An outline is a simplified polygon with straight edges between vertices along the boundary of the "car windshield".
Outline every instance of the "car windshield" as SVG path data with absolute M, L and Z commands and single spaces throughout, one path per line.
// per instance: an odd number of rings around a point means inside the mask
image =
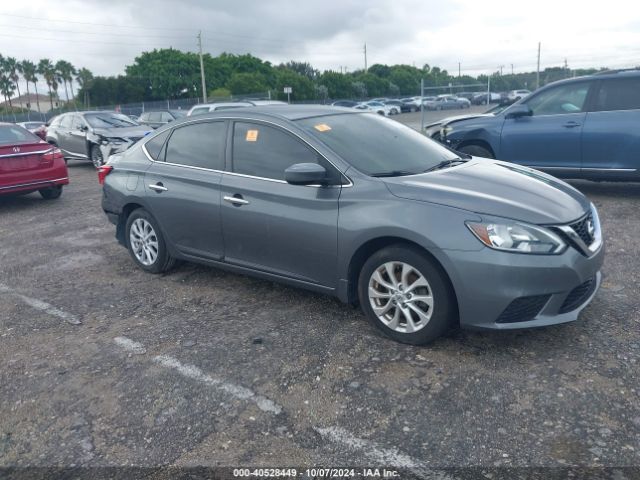
M 358 170 L 370 176 L 396 176 L 422 173 L 437 166 L 441 163 L 459 159 L 452 151 L 427 138 L 416 131 L 400 123 L 375 114 L 332 115 L 298 120 L 297 123 L 304 129 L 311 133 Z
M 31 142 L 40 142 L 41 139 L 27 130 L 19 126 L 15 125 L 9 126 L 0 126 L 0 145 L 13 144 Z
M 103 112 L 105 113 L 97 113 L 85 114 L 84 117 L 91 127 L 98 128 L 115 128 L 137 126 L 136 122 L 125 115 L 116 113 Z

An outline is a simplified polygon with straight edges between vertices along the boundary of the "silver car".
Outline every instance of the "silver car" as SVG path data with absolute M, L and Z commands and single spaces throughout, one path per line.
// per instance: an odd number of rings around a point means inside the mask
M 597 210 L 582 194 L 569 185 L 539 171 L 499 161 L 460 155 L 407 127 L 376 114 L 319 106 L 285 106 L 227 110 L 173 122 L 102 166 L 98 175 L 104 184 L 102 207 L 116 227 L 116 237 L 139 267 L 152 274 L 168 271 L 179 258 L 334 295 L 346 303 L 359 304 L 372 324 L 396 340 L 412 344 L 426 344 L 453 327 L 500 330 L 543 326 L 576 320 L 599 288 L 604 251 Z

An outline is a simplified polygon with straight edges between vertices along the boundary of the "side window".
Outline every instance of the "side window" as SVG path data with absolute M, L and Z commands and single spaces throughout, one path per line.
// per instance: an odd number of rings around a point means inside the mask
M 72 130 L 80 130 L 85 124 L 81 116 L 79 115 L 73 115 L 72 118 Z
M 155 160 L 160 161 L 164 161 L 164 158 L 160 158 L 162 152 L 162 157 L 164 157 L 163 147 L 171 131 L 172 130 L 166 130 L 145 143 L 145 147 L 150 156 Z
M 552 115 L 583 112 L 585 102 L 589 88 L 589 83 L 584 83 L 573 83 L 556 87 L 540 93 L 529 100 L 525 102 L 531 109 L 536 116 L 543 115 Z
M 161 112 L 150 112 L 149 115 L 148 120 L 152 122 L 160 122 L 161 120 Z
M 341 174 L 315 151 L 303 142 L 292 135 L 280 129 L 262 124 L 236 122 L 234 126 L 233 141 L 233 171 L 237 173 L 259 177 L 280 180 L 284 180 L 284 171 L 293 164 L 300 163 L 318 163 L 327 169 L 332 184 L 340 183 Z
M 602 82 L 595 100 L 594 111 L 602 111 L 631 110 L 640 109 L 640 76 L 632 78 L 610 79 Z
M 173 118 L 171 114 L 167 112 L 162 112 L 161 115 L 161 121 L 165 122 L 169 122 L 173 120 Z
M 169 163 L 219 170 L 224 170 L 224 150 L 226 130 L 225 122 L 206 122 L 191 124 L 174 129 L 167 143 L 165 160 Z
M 65 129 L 70 129 L 72 125 L 72 115 L 64 115 L 61 120 L 59 126 L 60 128 Z

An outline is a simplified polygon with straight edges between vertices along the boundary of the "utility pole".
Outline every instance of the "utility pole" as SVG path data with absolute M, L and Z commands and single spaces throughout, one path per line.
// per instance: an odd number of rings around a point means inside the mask
M 514 75 L 514 65 L 512 62 L 511 67 L 511 74 Z
M 202 46 L 202 41 L 201 32 L 200 30 L 197 37 L 198 39 L 199 54 L 200 64 L 201 77 L 202 87 L 202 91 L 203 103 L 207 103 L 207 98 L 206 85 L 204 69 L 203 61 Z
M 541 46 L 541 42 L 539 42 L 538 47 L 537 63 L 536 82 L 536 89 L 538 89 L 540 85 L 540 80 L 539 82 L 540 74 L 540 56 Z
M 367 64 L 367 47 L 365 42 L 364 47 L 364 70 L 366 74 L 368 69 Z
M 461 76 L 461 62 L 458 62 L 458 70 L 459 70 L 458 74 L 458 78 L 462 77 Z
M 500 65 L 499 67 L 500 71 L 500 75 L 501 77 L 503 73 L 503 69 L 504 65 Z

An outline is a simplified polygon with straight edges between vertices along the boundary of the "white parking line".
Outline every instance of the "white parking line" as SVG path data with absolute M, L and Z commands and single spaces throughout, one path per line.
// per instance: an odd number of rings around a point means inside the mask
M 282 412 L 282 407 L 266 397 L 257 394 L 250 389 L 217 379 L 205 373 L 200 369 L 194 365 L 184 364 L 175 358 L 167 355 L 154 356 L 153 361 L 167 368 L 174 369 L 180 374 L 185 377 L 199 382 L 222 391 L 238 399 L 251 401 L 255 403 L 259 409 L 265 412 L 277 415 Z M 129 351 L 138 354 L 146 352 L 145 347 L 141 344 L 125 337 L 116 337 L 114 340 L 116 344 Z
M 34 308 L 59 318 L 70 324 L 77 325 L 82 323 L 79 319 L 72 314 L 61 310 L 48 303 L 41 300 L 23 295 L 15 291 L 4 284 L 0 284 L 0 293 L 4 293 L 9 294 L 22 300 L 26 304 Z

